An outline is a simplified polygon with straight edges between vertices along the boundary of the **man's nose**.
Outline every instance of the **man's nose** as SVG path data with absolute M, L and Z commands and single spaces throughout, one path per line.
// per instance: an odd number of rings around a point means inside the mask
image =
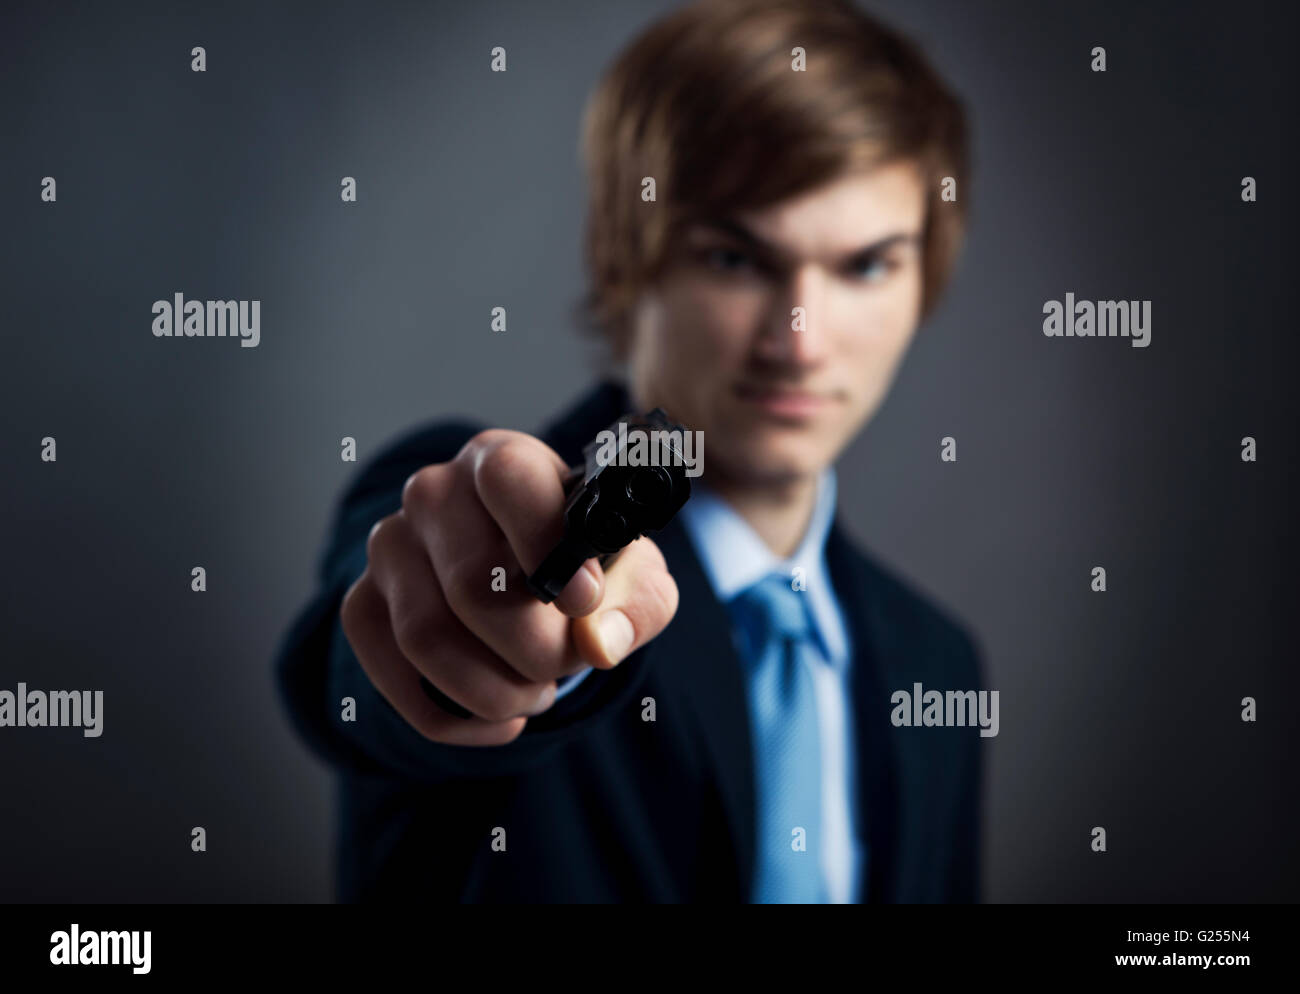
M 826 275 L 820 267 L 809 263 L 792 271 L 775 299 L 772 312 L 757 350 L 764 358 L 798 366 L 815 366 L 824 359 L 828 337 L 825 329 L 820 322 L 825 311 Z

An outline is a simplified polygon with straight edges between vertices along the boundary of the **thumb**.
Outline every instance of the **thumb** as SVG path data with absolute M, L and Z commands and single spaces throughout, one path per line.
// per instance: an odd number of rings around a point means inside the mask
M 596 668 L 610 668 L 658 635 L 672 619 L 678 606 L 679 593 L 661 552 L 650 538 L 640 538 L 627 546 L 606 572 L 604 594 L 596 611 L 572 621 L 574 642 L 582 658 Z

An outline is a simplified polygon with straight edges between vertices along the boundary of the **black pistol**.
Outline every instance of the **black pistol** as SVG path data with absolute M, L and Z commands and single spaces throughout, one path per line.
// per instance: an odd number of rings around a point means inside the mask
M 646 533 L 664 528 L 690 497 L 691 487 L 683 445 L 686 429 L 670 421 L 663 410 L 658 408 L 643 416 L 627 415 L 619 419 L 583 449 L 584 463 L 572 469 L 566 482 L 567 498 L 562 539 L 527 580 L 530 591 L 545 604 L 555 599 L 588 558 L 598 557 L 603 567 L 611 564 L 623 548 Z
M 608 567 L 628 544 L 648 532 L 664 528 L 691 496 L 689 466 L 683 450 L 686 428 L 669 420 L 663 409 L 657 408 L 645 415 L 628 414 L 619 419 L 583 448 L 584 463 L 571 468 L 565 482 L 566 500 L 563 537 L 526 581 L 529 590 L 544 604 L 554 600 L 588 558 L 598 557 L 603 567 Z M 419 678 L 423 690 L 443 709 L 464 719 L 473 714 L 450 699 L 423 677 Z

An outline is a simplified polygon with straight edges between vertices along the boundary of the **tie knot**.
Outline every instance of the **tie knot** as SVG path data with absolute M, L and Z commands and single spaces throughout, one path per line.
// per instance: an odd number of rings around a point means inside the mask
M 734 599 L 733 604 L 743 626 L 750 631 L 761 634 L 762 641 L 777 635 L 800 640 L 805 639 L 812 631 L 811 620 L 805 600 L 805 594 L 792 588 L 791 578 L 781 573 L 772 573 L 744 590 Z

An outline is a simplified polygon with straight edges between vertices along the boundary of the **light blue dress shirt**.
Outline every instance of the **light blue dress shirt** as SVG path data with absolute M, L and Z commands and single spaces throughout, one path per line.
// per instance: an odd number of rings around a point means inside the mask
M 851 650 L 845 618 L 832 588 L 825 558 L 825 541 L 834 517 L 837 484 L 834 468 L 827 468 L 819 477 L 815 507 L 804 536 L 793 555 L 779 559 L 736 511 L 698 480 L 692 481 L 692 496 L 679 514 L 716 596 L 723 604 L 769 573 L 778 571 L 793 577 L 801 569 L 816 633 L 813 655 L 820 664 L 813 667 L 822 757 L 822 803 L 827 842 L 820 859 L 831 903 L 860 903 L 860 882 L 866 854 L 858 833 L 861 826 L 857 794 L 855 742 L 850 674 Z M 574 689 L 591 669 L 560 681 L 557 698 Z

